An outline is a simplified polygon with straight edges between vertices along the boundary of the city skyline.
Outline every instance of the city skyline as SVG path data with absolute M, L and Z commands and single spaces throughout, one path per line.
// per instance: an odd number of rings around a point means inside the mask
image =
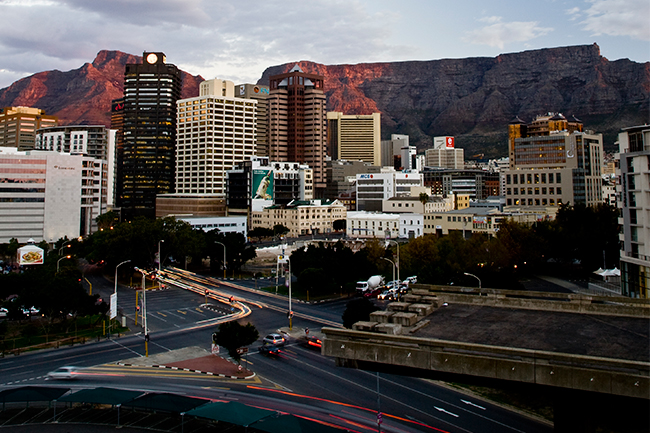
M 262 3 L 203 0 L 184 1 L 168 0 L 163 2 L 118 0 L 107 3 L 78 0 L 1 0 L 0 6 L 0 89 L 19 79 L 43 71 L 57 69 L 63 71 L 75 69 L 88 62 L 101 50 L 117 50 L 136 55 L 144 51 L 162 51 L 181 69 L 208 79 L 217 77 L 238 82 L 257 82 L 266 67 L 303 60 L 326 64 L 348 64 L 476 57 L 494 57 L 500 54 L 536 49 L 598 43 L 603 56 L 611 60 L 626 58 L 638 62 L 650 61 L 650 26 L 646 23 L 650 12 L 650 3 L 644 0 L 587 0 L 545 1 L 533 3 L 504 0 L 487 4 L 473 0 L 444 4 L 436 2 L 374 0 L 312 2 L 294 10 L 287 10 L 285 4 L 274 1 Z

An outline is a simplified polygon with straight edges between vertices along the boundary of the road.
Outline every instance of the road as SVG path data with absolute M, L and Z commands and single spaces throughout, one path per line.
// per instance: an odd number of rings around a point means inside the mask
M 430 381 L 407 377 L 369 372 L 336 367 L 333 360 L 322 356 L 319 351 L 302 345 L 299 338 L 291 338 L 277 359 L 263 356 L 256 351 L 257 342 L 244 360 L 248 369 L 257 373 L 253 379 L 236 381 L 177 371 L 146 368 L 129 368 L 116 365 L 116 361 L 144 355 L 144 339 L 135 324 L 135 293 L 129 287 L 119 287 L 118 303 L 133 324 L 134 334 L 68 348 L 23 355 L 0 360 L 0 387 L 54 383 L 45 379 L 45 373 L 63 365 L 78 365 L 87 368 L 81 378 L 73 383 L 74 387 L 109 387 L 170 392 L 214 399 L 234 400 L 266 408 L 284 411 L 324 420 L 356 431 L 376 429 L 376 415 L 379 408 L 383 415 L 382 430 L 400 432 L 435 431 L 460 432 L 551 432 L 550 426 Z M 230 313 L 230 297 L 234 296 L 236 305 L 248 308 L 250 313 L 239 320 L 254 324 L 262 337 L 267 333 L 288 327 L 288 298 L 258 292 L 248 286 L 255 283 L 229 282 L 189 278 L 185 274 L 183 281 L 196 289 L 198 293 L 175 288 L 147 293 L 148 314 L 151 339 L 148 350 L 151 355 L 190 346 L 209 347 L 211 333 Z M 317 304 L 293 303 L 294 317 L 291 335 L 298 337 L 306 327 L 315 331 L 322 326 L 339 326 L 346 301 Z M 112 284 L 99 275 L 86 275 L 96 289 L 105 297 L 112 292 Z M 221 305 L 223 309 L 214 311 L 204 307 L 206 286 L 210 289 L 211 303 Z

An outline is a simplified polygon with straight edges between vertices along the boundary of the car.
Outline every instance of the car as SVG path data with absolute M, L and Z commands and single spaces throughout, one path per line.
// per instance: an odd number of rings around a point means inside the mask
M 282 346 L 284 345 L 286 341 L 285 337 L 278 333 L 270 333 L 272 334 L 268 334 L 263 340 L 263 343 L 270 344 L 278 346 Z
M 32 315 L 40 313 L 40 310 L 32 306 L 33 307 L 25 308 L 27 307 L 22 307 L 21 310 L 24 315 Z
M 6 317 L 8 314 L 8 310 L 5 308 L 0 308 L 0 317 Z
M 408 281 L 409 284 L 416 284 L 417 282 L 417 276 L 409 276 L 411 277 L 407 277 L 404 281 Z
M 375 298 L 382 292 L 382 288 L 380 287 L 377 288 L 372 290 L 366 290 L 363 294 L 364 297 L 369 298 Z
M 279 355 L 281 351 L 279 347 L 274 344 L 264 344 L 258 348 L 258 350 L 261 354 L 269 356 L 279 356 Z
M 308 347 L 320 348 L 319 349 L 322 347 L 322 340 L 318 337 L 314 335 L 307 335 L 305 340 Z
M 71 366 L 64 366 L 48 373 L 47 374 L 47 379 L 57 380 L 58 379 L 63 379 L 68 380 L 77 378 L 79 373 L 79 367 Z
M 385 290 L 376 297 L 380 300 L 390 300 L 394 299 L 394 292 L 390 290 Z

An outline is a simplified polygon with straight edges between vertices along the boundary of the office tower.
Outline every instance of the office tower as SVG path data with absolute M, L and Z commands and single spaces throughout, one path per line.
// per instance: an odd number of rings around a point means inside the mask
M 35 144 L 35 136 L 36 130 L 42 127 L 58 126 L 58 117 L 45 114 L 45 111 L 37 108 L 18 106 L 20 107 L 5 107 L 0 116 L 0 147 L 14 147 L 21 151 L 33 149 Z
M 464 169 L 464 150 L 460 148 L 455 148 L 455 141 L 454 137 L 442 136 L 444 137 L 434 137 L 434 148 L 425 150 L 425 156 L 426 160 L 425 165 L 428 167 L 437 167 L 451 169 Z
M 180 98 L 181 86 L 181 72 L 175 65 L 167 64 L 165 54 L 145 52 L 143 56 L 143 62 L 138 64 L 127 64 L 125 70 L 123 119 L 123 146 L 118 155 L 118 189 L 117 204 L 121 209 L 122 220 L 130 220 L 138 216 L 155 217 L 155 208 L 156 194 L 174 193 L 175 183 L 176 101 Z
M 269 156 L 272 161 L 291 161 L 306 164 L 313 169 L 315 197 L 322 197 L 326 186 L 325 162 L 326 158 L 326 97 L 323 90 L 324 86 L 324 77 L 319 75 L 304 73 L 299 66 L 295 65 L 288 73 L 281 74 L 270 77 L 269 113 Z
M 69 125 L 43 128 L 37 129 L 35 140 L 35 150 L 47 150 L 61 153 L 76 154 L 93 157 L 106 162 L 108 171 L 105 183 L 91 185 L 95 189 L 103 188 L 107 191 L 102 195 L 107 197 L 107 204 L 112 207 L 114 203 L 116 168 L 116 149 L 115 140 L 117 130 L 107 129 L 102 125 Z
M 513 147 L 510 160 L 510 169 L 504 171 L 506 195 L 506 206 L 558 206 L 562 204 L 583 204 L 590 206 L 600 203 L 602 199 L 602 168 L 603 152 L 602 135 L 591 132 L 582 132 L 582 123 L 574 118 L 569 122 L 560 114 L 550 113 L 544 116 L 539 116 L 529 125 L 516 118 L 509 126 Z M 518 134 L 511 134 L 514 129 Z
M 258 156 L 269 156 L 269 120 L 268 105 L 269 87 L 260 85 L 248 84 L 240 84 L 235 86 L 235 93 L 237 97 L 247 99 L 252 99 L 257 101 L 256 110 L 257 125 L 256 134 L 256 149 L 255 154 Z
M 327 122 L 328 152 L 332 159 L 336 160 L 359 161 L 368 162 L 375 166 L 381 166 L 380 113 L 375 113 L 368 115 L 346 115 L 340 112 L 327 112 Z
M 176 150 L 176 194 L 197 194 L 203 197 L 212 196 L 225 200 L 226 184 L 226 172 L 234 168 L 241 162 L 246 161 L 255 155 L 256 119 L 256 100 L 235 97 L 235 88 L 233 82 L 214 79 L 201 82 L 199 96 L 178 101 L 178 130 Z
M 22 244 L 32 238 L 38 243 L 42 240 L 52 243 L 63 237 L 74 238 L 90 234 L 97 229 L 95 218 L 107 210 L 107 188 L 108 169 L 106 161 L 89 156 L 68 154 L 51 151 L 18 151 L 13 148 L 0 148 L 0 177 L 3 181 L 0 191 L 0 243 L 7 243 L 14 237 Z
M 392 134 L 390 140 L 385 140 L 381 141 L 381 166 L 386 167 L 392 167 L 397 170 L 404 169 L 413 169 L 415 165 L 413 162 L 416 152 L 416 147 L 409 145 L 409 135 Z
M 620 213 L 619 222 L 622 226 L 622 230 L 619 236 L 621 241 L 620 263 L 621 269 L 621 289 L 623 295 L 632 297 L 645 299 L 650 298 L 650 223 L 650 129 L 648 125 L 623 128 L 619 136 L 619 161 L 617 173 L 620 179 L 617 189 Z

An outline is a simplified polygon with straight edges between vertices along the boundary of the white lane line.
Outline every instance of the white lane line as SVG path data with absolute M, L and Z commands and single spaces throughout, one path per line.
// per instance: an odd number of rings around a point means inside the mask
M 459 417 L 459 415 L 453 413 L 441 408 L 434 406 L 435 409 L 439 411 L 450 415 L 454 417 Z
M 486 408 L 478 405 L 466 400 L 461 399 L 461 402 L 465 403 L 465 404 L 473 406 L 482 410 L 486 410 Z

